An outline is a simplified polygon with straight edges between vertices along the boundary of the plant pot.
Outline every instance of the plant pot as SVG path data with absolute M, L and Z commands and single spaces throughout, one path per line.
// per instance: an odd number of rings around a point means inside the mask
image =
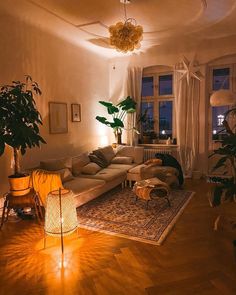
M 18 176 L 12 175 L 8 177 L 9 181 L 10 189 L 12 195 L 15 196 L 21 196 L 26 194 L 30 192 L 30 175 L 26 175 Z

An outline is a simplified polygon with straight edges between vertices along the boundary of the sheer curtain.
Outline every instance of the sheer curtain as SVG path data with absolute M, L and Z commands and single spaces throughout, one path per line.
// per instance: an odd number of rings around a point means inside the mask
M 136 108 L 136 113 L 130 114 L 128 114 L 127 119 L 127 124 L 128 128 L 127 133 L 127 144 L 132 145 L 138 144 L 137 143 L 138 139 L 138 135 L 136 133 L 133 129 L 133 127 L 136 127 L 139 131 L 141 127 L 137 125 L 137 118 L 139 117 L 141 109 L 141 100 L 142 80 L 142 74 L 143 68 L 141 67 L 129 67 L 128 70 L 127 91 L 127 95 L 133 98 L 136 102 L 137 103 Z
M 191 176 L 196 164 L 199 150 L 199 112 L 200 90 L 200 81 L 192 77 L 190 79 L 188 85 L 186 77 L 181 80 L 181 73 L 175 71 L 175 96 L 176 120 L 177 142 L 179 146 L 180 156 L 180 162 L 182 166 L 185 176 Z

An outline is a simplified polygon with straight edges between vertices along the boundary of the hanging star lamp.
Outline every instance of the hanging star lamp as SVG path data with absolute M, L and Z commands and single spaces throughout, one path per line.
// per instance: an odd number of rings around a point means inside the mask
M 124 6 L 125 21 L 123 22 L 118 22 L 114 25 L 109 26 L 110 38 L 110 45 L 115 48 L 116 48 L 116 50 L 121 52 L 126 53 L 129 51 L 133 51 L 135 49 L 139 49 L 141 46 L 140 42 L 142 39 L 143 34 L 143 30 L 142 26 L 138 25 L 137 24 L 136 20 L 133 18 L 127 18 L 126 7 L 126 5 L 130 3 L 130 0 L 120 0 L 121 4 L 122 2 Z

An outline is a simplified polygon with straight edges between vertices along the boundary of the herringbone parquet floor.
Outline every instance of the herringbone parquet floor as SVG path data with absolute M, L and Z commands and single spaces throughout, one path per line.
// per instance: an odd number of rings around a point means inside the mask
M 210 207 L 206 196 L 210 186 L 204 180 L 198 181 L 189 180 L 184 188 L 196 191 L 196 194 L 189 204 L 162 246 L 156 246 L 80 229 L 78 238 L 75 234 L 66 238 L 64 259 L 62 263 L 60 252 L 60 243 L 51 238 L 47 239 L 47 249 L 43 250 L 43 232 L 41 227 L 33 221 L 8 222 L 0 233 L 0 295 L 53 294 L 82 294 L 86 295 L 101 294 L 138 294 L 160 295 L 211 294 L 236 294 L 236 260 L 233 252 L 232 241 L 236 236 L 236 232 L 232 231 L 226 216 L 232 217 L 236 210 L 236 204 L 228 204 L 223 207 L 215 209 Z M 218 231 L 213 230 L 214 219 L 220 214 L 224 215 Z

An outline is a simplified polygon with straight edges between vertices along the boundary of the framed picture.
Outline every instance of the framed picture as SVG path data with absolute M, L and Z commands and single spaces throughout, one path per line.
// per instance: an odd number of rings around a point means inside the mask
M 81 122 L 81 105 L 79 104 L 71 104 L 71 118 L 72 122 Z
M 49 132 L 52 134 L 56 134 L 67 133 L 68 131 L 68 126 L 67 107 L 67 103 L 51 102 L 49 102 Z

